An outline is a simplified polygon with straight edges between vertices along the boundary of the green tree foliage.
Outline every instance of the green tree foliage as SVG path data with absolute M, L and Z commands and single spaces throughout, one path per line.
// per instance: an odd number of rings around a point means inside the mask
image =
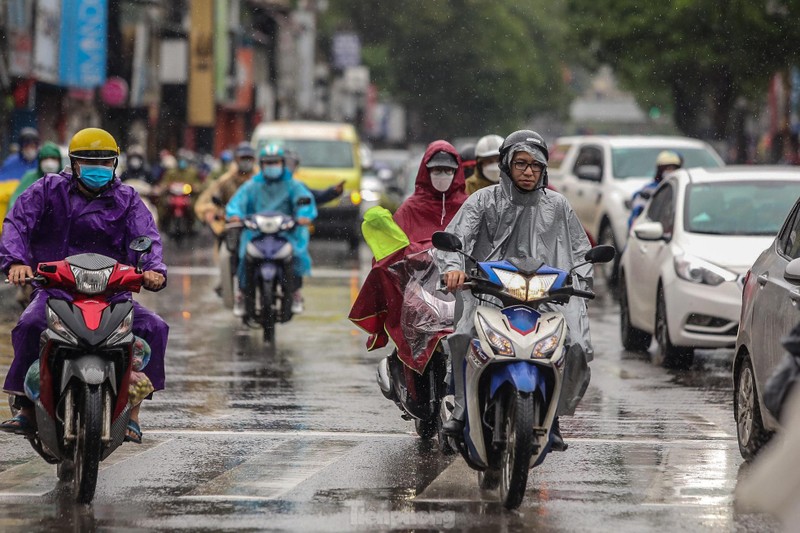
M 328 11 L 321 21 L 322 30 L 329 36 L 338 31 L 355 31 L 361 36 L 363 61 L 371 70 L 372 80 L 383 90 L 410 110 L 421 135 L 428 138 L 481 135 L 491 131 L 502 133 L 526 124 L 532 115 L 539 112 L 564 110 L 568 99 L 564 93 L 559 48 L 563 38 L 555 7 L 541 0 L 396 0 L 392 1 L 332 0 Z
M 570 35 L 588 63 L 595 62 L 610 64 L 626 86 L 636 94 L 645 108 L 653 106 L 672 111 L 677 126 L 688 135 L 721 138 L 729 136 L 729 117 L 738 96 L 757 97 L 765 93 L 769 77 L 776 70 L 785 68 L 798 59 L 800 2 L 788 0 L 668 0 L 657 2 L 638 0 L 565 0 L 571 27 Z

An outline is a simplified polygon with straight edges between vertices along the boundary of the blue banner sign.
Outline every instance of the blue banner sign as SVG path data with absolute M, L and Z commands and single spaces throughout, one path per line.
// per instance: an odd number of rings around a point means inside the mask
M 104 83 L 106 79 L 107 37 L 107 23 L 108 13 L 107 0 L 63 0 L 61 14 L 60 53 L 59 79 L 62 86 L 87 89 L 96 88 Z

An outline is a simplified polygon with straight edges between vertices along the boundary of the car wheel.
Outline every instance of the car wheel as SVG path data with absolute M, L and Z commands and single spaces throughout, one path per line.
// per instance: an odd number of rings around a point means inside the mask
M 621 341 L 624 348 L 629 351 L 642 352 L 646 352 L 650 345 L 652 339 L 651 335 L 633 326 L 630 320 L 630 309 L 628 303 L 626 280 L 624 274 L 620 272 L 619 291 L 620 319 L 620 325 Z
M 765 430 L 762 420 L 755 379 L 750 358 L 745 354 L 739 361 L 738 367 L 735 372 L 734 395 L 734 416 L 736 424 L 739 449 L 742 456 L 748 462 L 753 460 L 761 448 L 770 440 L 772 433 Z
M 663 287 L 659 285 L 657 296 L 657 300 L 655 324 L 655 333 L 658 349 L 653 360 L 654 363 L 667 368 L 688 369 L 691 365 L 693 361 L 694 350 L 692 348 L 675 346 L 671 341 L 669 336 L 668 317 L 664 295 Z
M 607 263 L 595 265 L 595 270 L 599 275 L 608 291 L 614 294 L 618 284 L 619 262 L 620 252 L 613 231 L 610 224 L 606 222 L 602 226 L 598 236 L 598 245 L 610 245 L 614 247 L 617 252 L 613 261 Z

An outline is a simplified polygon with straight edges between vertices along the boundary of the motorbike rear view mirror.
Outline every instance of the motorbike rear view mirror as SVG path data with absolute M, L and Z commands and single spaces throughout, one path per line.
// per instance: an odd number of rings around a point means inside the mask
M 610 245 L 598 245 L 588 251 L 585 256 L 585 261 L 576 265 L 570 269 L 570 273 L 587 264 L 603 263 L 607 263 L 613 260 L 616 254 L 616 251 L 614 247 Z
M 134 251 L 142 254 L 149 253 L 152 247 L 152 241 L 149 237 L 145 236 L 141 236 L 136 238 L 129 244 L 129 248 Z
M 459 238 L 454 234 L 442 231 L 438 231 L 432 234 L 432 244 L 436 249 L 449 252 L 460 252 L 462 248 L 462 244 Z
M 142 272 L 142 261 L 144 256 L 151 251 L 153 243 L 149 237 L 145 236 L 141 236 L 136 238 L 129 244 L 129 248 L 135 252 L 139 253 L 139 257 L 137 261 L 136 270 L 137 274 Z
M 587 252 L 585 256 L 585 260 L 590 263 L 607 263 L 613 260 L 616 254 L 616 251 L 614 247 L 610 245 L 598 245 Z
M 300 197 L 297 201 L 297 205 L 300 206 L 306 206 L 311 204 L 311 198 L 307 197 Z
M 220 207 L 225 207 L 225 205 L 223 201 L 217 196 L 212 196 L 211 201 L 215 206 Z

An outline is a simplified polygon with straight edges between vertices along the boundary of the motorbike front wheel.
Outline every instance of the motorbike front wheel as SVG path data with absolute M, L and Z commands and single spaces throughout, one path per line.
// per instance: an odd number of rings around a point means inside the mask
M 522 502 L 525 492 L 529 469 L 530 460 L 533 454 L 535 441 L 534 426 L 538 423 L 539 417 L 540 404 L 533 395 L 513 390 L 507 397 L 504 427 L 506 445 L 502 453 L 500 463 L 500 500 L 507 509 L 516 509 Z
M 83 385 L 82 404 L 76 411 L 75 426 L 76 437 L 73 457 L 74 471 L 73 479 L 75 500 L 79 503 L 88 504 L 93 500 L 102 450 L 102 429 L 103 411 L 102 390 L 100 386 Z
M 261 293 L 261 309 L 263 333 L 263 341 L 266 343 L 273 343 L 275 338 L 275 332 L 276 314 L 273 308 L 273 302 L 275 293 L 273 280 L 264 280 L 262 284 Z

